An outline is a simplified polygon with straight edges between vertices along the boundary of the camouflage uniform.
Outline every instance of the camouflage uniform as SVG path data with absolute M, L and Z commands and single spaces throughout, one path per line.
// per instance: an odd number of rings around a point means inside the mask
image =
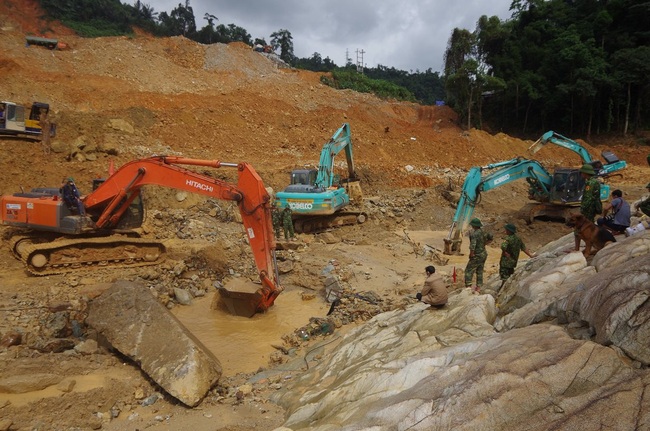
M 650 196 L 639 203 L 635 204 L 635 208 L 640 211 L 644 214 L 648 216 L 650 216 Z M 646 186 L 646 190 L 650 191 L 650 184 L 649 182 Z M 650 155 L 648 156 L 649 160 L 648 159 L 650 165 Z
M 501 280 L 505 280 L 513 274 L 516 267 L 521 250 L 526 250 L 526 246 L 516 234 L 512 233 L 507 236 L 501 246 L 502 254 L 500 260 L 499 276 Z
M 476 271 L 476 281 L 477 287 L 481 287 L 483 284 L 483 275 L 484 265 L 487 258 L 487 252 L 485 246 L 488 241 L 492 240 L 492 235 L 480 229 L 474 229 L 470 234 L 470 253 L 475 252 L 470 257 L 467 265 L 465 269 L 465 287 L 471 287 L 474 273 Z
M 643 201 L 638 205 L 638 209 L 645 214 L 645 215 L 650 216 L 650 197 Z
M 278 208 L 273 206 L 272 211 L 272 222 L 275 238 L 279 238 L 280 236 L 280 230 L 282 226 L 282 216 Z
M 602 204 L 600 200 L 600 184 L 595 177 L 590 177 L 585 184 L 583 195 L 581 202 L 580 212 L 589 220 L 593 222 L 595 215 L 602 212 Z M 600 206 L 601 210 L 599 213 L 598 206 Z
M 294 231 L 292 217 L 292 212 L 289 207 L 285 207 L 281 214 L 282 224 L 283 227 L 285 240 L 288 240 L 294 238 Z

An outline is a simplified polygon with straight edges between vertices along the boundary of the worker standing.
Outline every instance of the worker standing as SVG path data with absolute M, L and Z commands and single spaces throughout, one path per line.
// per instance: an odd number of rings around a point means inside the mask
M 278 239 L 280 238 L 280 230 L 282 226 L 282 216 L 279 210 L 276 206 L 273 206 L 271 211 L 272 213 L 272 222 L 274 233 L 275 238 Z
M 292 216 L 292 210 L 288 206 L 283 209 L 281 216 L 284 235 L 285 240 L 291 240 L 295 239 L 294 232 Z
M 589 164 L 585 164 L 581 167 L 580 172 L 581 176 L 585 179 L 585 184 L 583 194 L 581 201 L 580 212 L 589 220 L 593 222 L 596 215 L 602 213 L 602 203 L 600 199 L 600 184 L 595 177 L 595 172 L 593 166 Z
M 516 235 L 517 229 L 513 224 L 506 224 L 504 227 L 506 235 L 507 235 L 501 245 L 502 254 L 500 260 L 499 274 L 502 281 L 501 287 L 509 277 L 513 274 L 518 262 L 519 255 L 522 250 L 525 254 L 532 258 L 535 255 L 529 251 L 522 240 Z
M 470 235 L 470 245 L 469 260 L 465 270 L 465 287 L 471 287 L 474 293 L 479 293 L 483 283 L 483 276 L 484 266 L 487 259 L 487 251 L 485 246 L 493 240 L 492 234 L 486 232 L 481 229 L 482 223 L 478 218 L 474 218 L 469 223 L 472 228 Z M 476 273 L 476 286 L 472 287 L 473 274 Z

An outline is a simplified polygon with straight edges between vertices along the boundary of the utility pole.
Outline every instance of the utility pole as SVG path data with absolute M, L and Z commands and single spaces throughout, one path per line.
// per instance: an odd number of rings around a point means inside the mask
M 364 69 L 363 55 L 365 52 L 362 48 L 361 50 L 357 49 L 356 52 L 357 59 L 356 60 L 356 67 L 358 72 L 362 74 Z

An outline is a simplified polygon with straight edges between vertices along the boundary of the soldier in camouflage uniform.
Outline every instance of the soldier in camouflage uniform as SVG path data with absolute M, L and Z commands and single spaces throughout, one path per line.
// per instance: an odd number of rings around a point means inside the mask
M 517 228 L 512 224 L 506 224 L 504 227 L 506 235 L 507 235 L 501 245 L 502 254 L 500 260 L 499 274 L 502 281 L 501 286 L 513 274 L 517 264 L 520 252 L 522 251 L 530 257 L 534 257 L 534 253 L 532 253 L 528 250 L 523 242 L 516 234 Z
M 580 170 L 582 177 L 586 180 L 582 197 L 580 211 L 586 218 L 593 222 L 595 215 L 602 213 L 602 203 L 600 199 L 600 184 L 595 177 L 595 172 L 592 166 L 588 164 L 584 164 Z
M 282 218 L 281 214 L 279 210 L 276 206 L 272 206 L 272 222 L 275 238 L 278 239 L 280 238 L 280 230 L 282 226 Z
M 465 287 L 472 287 L 472 281 L 474 273 L 476 272 L 476 287 L 472 288 L 474 293 L 480 293 L 480 289 L 483 284 L 483 275 L 484 265 L 487 258 L 487 253 L 485 245 L 492 241 L 492 234 L 486 232 L 481 229 L 482 223 L 478 218 L 474 218 L 469 223 L 472 228 L 470 235 L 470 250 L 468 263 L 465 269 Z
M 589 164 L 585 164 L 581 167 L 580 172 L 581 176 L 586 180 L 581 201 L 580 212 L 586 218 L 593 223 L 595 215 L 602 213 L 602 203 L 600 199 L 600 184 L 595 177 L 595 172 L 593 166 Z M 574 250 L 579 252 L 580 246 L 580 236 L 579 238 L 577 228 L 574 231 L 575 246 Z
M 289 207 L 285 207 L 282 212 L 281 217 L 284 234 L 285 240 L 291 240 L 295 239 L 292 216 L 292 211 Z

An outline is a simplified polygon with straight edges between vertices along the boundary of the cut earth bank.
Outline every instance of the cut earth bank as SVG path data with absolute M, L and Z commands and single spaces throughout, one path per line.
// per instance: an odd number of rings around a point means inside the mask
M 629 287 L 614 293 L 589 287 L 590 279 L 626 278 L 606 271 L 625 267 L 639 286 L 647 286 L 647 267 L 630 257 L 639 251 L 623 253 L 625 263 L 585 266 L 566 239 L 560 250 L 544 254 L 542 246 L 571 232 L 561 223 L 537 222 L 527 227 L 514 217 L 526 200 L 525 184 L 512 184 L 485 194 L 475 212 L 499 238 L 502 224 L 514 221 L 527 245 L 541 256 L 519 266 L 535 280 L 517 274 L 501 293 L 469 296 L 461 289 L 453 294 L 448 310 L 430 313 L 411 299 L 424 280 L 424 266 L 433 263 L 448 277 L 465 265 L 467 256 L 453 256 L 443 266 L 426 245 L 440 249 L 455 210 L 447 198 L 450 183 L 457 191 L 468 168 L 524 155 L 532 142 L 477 130 L 461 131 L 451 109 L 382 101 L 368 95 L 336 91 L 321 85 L 317 74 L 279 69 L 271 61 L 238 44 L 203 47 L 183 38 L 155 39 L 147 37 L 83 39 L 60 32 L 72 48 L 68 51 L 50 51 L 24 45 L 25 27 L 39 21 L 36 14 L 20 22 L 24 2 L 0 4 L 2 20 L 0 64 L 8 93 L 2 98 L 31 104 L 31 99 L 50 102 L 60 132 L 48 154 L 38 144 L 11 140 L 0 141 L 2 194 L 25 188 L 58 185 L 62 177 L 73 174 L 80 185 L 104 174 L 111 159 L 117 165 L 157 153 L 250 162 L 274 190 L 284 186 L 291 168 L 316 164 L 321 146 L 344 121 L 350 123 L 369 222 L 317 235 L 300 235 L 297 249 L 280 251 L 283 291 L 270 312 L 244 321 L 210 308 L 215 283 L 234 275 L 253 276 L 252 259 L 230 204 L 160 189 L 146 190 L 148 212 L 145 234 L 167 241 L 170 258 L 160 267 L 96 271 L 38 278 L 29 276 L 7 250 L 0 254 L 0 334 L 8 345 L 0 353 L 0 429 L 194 429 L 239 431 L 287 426 L 293 429 L 341 429 L 381 423 L 388 429 L 407 412 L 426 429 L 450 418 L 438 412 L 471 406 L 456 422 L 442 422 L 442 428 L 517 429 L 520 418 L 532 418 L 529 429 L 572 429 L 575 420 L 590 418 L 612 429 L 635 429 L 620 417 L 636 421 L 636 429 L 646 429 L 646 359 L 632 347 L 645 339 L 646 290 Z M 81 326 L 88 299 L 96 297 L 118 279 L 142 283 L 221 360 L 224 375 L 199 405 L 191 410 L 167 395 L 131 361 L 105 345 L 92 328 Z M 617 144 L 583 143 L 594 156 L 609 148 L 631 165 L 611 183 L 631 201 L 641 195 L 648 180 L 647 147 L 630 140 Z M 313 317 L 324 319 L 330 307 L 324 297 L 324 280 L 333 273 L 351 296 L 334 321 L 334 334 L 303 340 L 295 333 Z M 548 168 L 579 165 L 574 154 L 546 148 L 535 156 Z M 646 245 L 620 243 L 610 250 L 637 249 L 647 253 Z M 488 274 L 495 274 L 498 250 L 491 247 Z M 191 293 L 191 305 L 180 305 L 178 289 Z M 611 299 L 594 313 L 598 298 Z M 580 292 L 598 293 L 594 297 L 577 299 Z M 538 278 L 555 284 L 534 284 Z M 332 409 L 331 399 L 342 402 Z

